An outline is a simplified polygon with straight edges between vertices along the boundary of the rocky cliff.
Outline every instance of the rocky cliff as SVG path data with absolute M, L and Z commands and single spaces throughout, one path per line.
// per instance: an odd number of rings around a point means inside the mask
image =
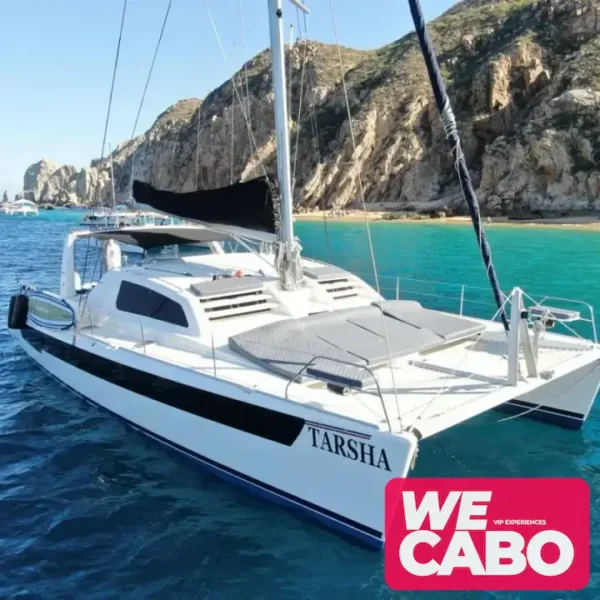
M 464 149 L 485 213 L 527 217 L 600 212 L 600 7 L 597 0 L 467 0 L 456 5 L 429 26 L 458 121 Z M 434 105 L 415 35 L 411 34 L 374 52 L 340 48 L 356 145 L 352 144 L 337 47 L 301 40 L 287 50 L 286 63 L 292 67 L 290 120 L 295 203 L 303 209 L 353 207 L 360 203 L 360 179 L 368 203 L 383 202 L 404 210 L 433 210 L 447 205 L 460 212 L 463 208 L 450 155 Z M 203 99 L 182 100 L 162 114 L 145 134 L 120 145 L 112 154 L 118 202 L 127 198 L 132 175 L 163 189 L 181 191 L 225 185 L 231 181 L 276 171 L 272 84 L 269 52 L 263 52 L 245 64 L 235 76 Z M 109 159 L 103 159 L 80 171 L 68 166 L 52 169 L 45 160 L 27 169 L 24 184 L 37 199 L 109 199 L 111 191 Z

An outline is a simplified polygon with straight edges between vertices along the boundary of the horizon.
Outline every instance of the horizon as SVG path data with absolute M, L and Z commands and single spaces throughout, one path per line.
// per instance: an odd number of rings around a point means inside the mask
M 5 47 L 11 49 L 10 58 L 0 65 L 0 80 L 6 82 L 4 95 L 0 95 L 0 112 L 4 117 L 0 150 L 0 196 L 6 189 L 10 200 L 22 190 L 24 173 L 28 167 L 43 159 L 62 165 L 86 167 L 100 155 L 123 4 L 122 0 L 113 0 L 100 10 L 92 5 L 66 0 L 40 4 L 35 0 L 24 0 L 0 8 L 0 20 L 5 26 Z M 203 98 L 230 78 L 244 63 L 270 46 L 265 0 L 263 10 L 254 10 L 256 0 L 173 0 L 168 20 L 135 135 L 144 134 L 161 113 L 181 100 Z M 128 0 L 105 152 L 129 140 L 167 6 L 169 0 Z M 365 50 L 378 48 L 401 38 L 413 29 L 407 3 L 402 0 L 379 0 L 380 6 L 376 11 L 360 0 L 336 0 L 334 9 L 340 45 Z M 330 45 L 335 43 L 329 0 L 304 0 L 309 9 L 307 38 Z M 434 19 L 458 2 L 451 0 L 428 0 L 423 8 L 427 20 Z M 296 11 L 288 1 L 284 0 L 285 33 L 293 23 L 293 40 L 300 36 Z M 208 6 L 228 59 L 223 57 L 208 14 Z M 371 21 L 376 27 L 364 26 Z

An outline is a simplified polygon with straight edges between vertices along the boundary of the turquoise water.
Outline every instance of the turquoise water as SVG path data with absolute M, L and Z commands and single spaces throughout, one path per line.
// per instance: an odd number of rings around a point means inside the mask
M 36 218 L 0 217 L 0 512 L 0 598 L 155 599 L 342 598 L 346 599 L 435 598 L 439 595 L 392 593 L 384 583 L 382 557 L 354 546 L 280 508 L 268 505 L 199 470 L 192 464 L 128 428 L 102 410 L 88 405 L 41 372 L 16 348 L 6 331 L 6 306 L 17 280 L 56 289 L 64 235 L 83 215 L 69 211 L 49 211 Z M 415 472 L 416 476 L 584 476 L 592 488 L 592 531 L 600 531 L 600 409 L 596 407 L 582 432 L 570 432 L 521 418 L 498 424 L 499 415 L 486 415 L 423 444 Z M 495 312 L 471 228 L 459 225 L 376 223 L 371 225 L 380 273 L 391 277 L 383 280 L 389 296 L 395 296 L 397 275 L 402 296 L 417 299 L 427 306 L 459 308 L 460 282 L 481 288 L 466 291 L 465 312 L 489 317 Z M 583 299 L 600 307 L 600 234 L 588 231 L 494 228 L 488 232 L 502 288 L 518 284 L 534 295 L 549 294 Z M 358 272 L 369 273 L 372 268 L 363 224 L 329 223 L 329 251 L 322 223 L 300 222 L 296 225 L 307 255 L 332 261 Z M 592 579 L 587 590 L 575 593 L 446 594 L 448 598 L 509 598 L 596 599 L 600 597 L 600 544 L 593 540 Z M 436 284 L 423 284 L 414 279 L 436 280 Z
M 385 223 L 370 224 L 378 272 L 385 277 L 380 283 L 395 293 L 395 276 L 401 276 L 401 292 L 425 303 L 435 304 L 440 302 L 439 298 L 426 299 L 429 293 L 457 297 L 456 310 L 459 306 L 460 284 L 477 287 L 465 294 L 467 311 L 491 318 L 496 310 L 482 264 L 473 228 L 462 224 Z M 488 233 L 494 262 L 502 288 L 506 291 L 517 285 L 536 298 L 548 295 L 572 298 L 600 306 L 600 233 L 588 230 L 550 229 L 523 226 L 519 227 L 490 227 Z M 336 264 L 367 275 L 374 272 L 364 223 L 333 222 L 327 224 L 329 251 L 323 223 L 305 222 L 296 223 L 296 230 L 301 238 L 306 254 L 327 261 L 330 254 Z M 410 279 L 441 282 L 435 286 Z M 477 306 L 476 301 L 489 303 L 487 308 Z

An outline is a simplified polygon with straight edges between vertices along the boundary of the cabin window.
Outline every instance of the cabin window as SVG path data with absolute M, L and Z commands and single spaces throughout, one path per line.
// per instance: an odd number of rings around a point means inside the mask
M 146 287 L 126 281 L 122 281 L 116 301 L 117 310 L 151 318 L 183 327 L 188 327 L 188 322 L 183 309 L 181 305 L 165 296 Z

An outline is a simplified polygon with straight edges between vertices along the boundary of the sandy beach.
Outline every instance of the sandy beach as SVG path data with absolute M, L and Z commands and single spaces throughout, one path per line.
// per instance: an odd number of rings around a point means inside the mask
M 391 214 L 387 211 L 373 210 L 365 212 L 351 209 L 341 216 L 331 216 L 331 211 L 317 211 L 309 213 L 295 214 L 293 218 L 297 221 L 321 221 L 325 219 L 329 222 L 364 222 L 365 218 L 370 222 L 376 222 L 400 224 L 412 224 L 416 223 L 427 224 L 470 225 L 471 221 L 469 217 L 463 216 L 440 218 L 425 218 L 421 219 L 409 218 L 390 220 L 384 219 L 385 215 Z M 484 217 L 485 227 L 533 227 L 556 228 L 570 228 L 600 231 L 600 216 L 582 216 L 580 217 L 572 217 L 542 218 L 534 220 L 511 220 L 507 217 L 494 217 L 489 221 Z

